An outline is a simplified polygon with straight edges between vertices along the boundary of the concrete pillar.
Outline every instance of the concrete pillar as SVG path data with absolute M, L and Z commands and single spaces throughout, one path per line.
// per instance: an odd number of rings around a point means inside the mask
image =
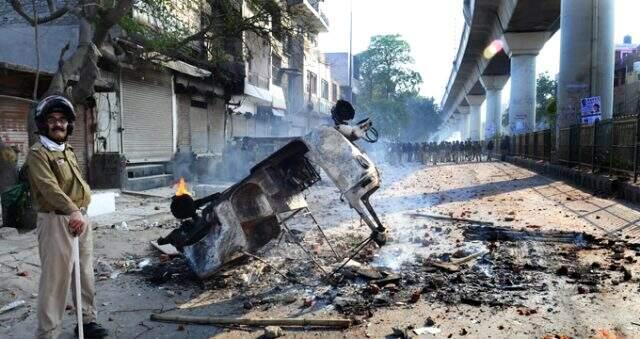
M 601 96 L 602 119 L 612 118 L 613 108 L 613 97 L 615 52 L 614 39 L 614 0 L 562 0 L 561 11 L 561 39 L 560 72 L 558 82 L 558 105 L 557 128 L 563 128 L 580 122 L 581 109 L 580 100 L 586 97 Z
M 481 82 L 486 92 L 487 103 L 486 106 L 486 125 L 484 139 L 488 139 L 501 134 L 502 118 L 502 90 L 510 77 L 507 75 L 486 75 L 481 77 Z
M 463 130 L 462 119 L 458 118 L 457 117 L 456 124 L 456 128 L 457 130 L 460 134 L 460 138 L 462 141 L 464 134 L 463 136 L 464 131 Z
M 473 141 L 477 141 L 481 140 L 482 134 L 481 110 L 481 106 L 485 99 L 485 95 L 467 95 L 466 99 L 470 106 L 470 133 L 469 138 Z
M 522 33 L 504 33 L 505 50 L 511 58 L 511 90 L 509 106 L 509 129 L 511 134 L 518 134 L 530 132 L 535 130 L 536 88 L 536 58 L 539 52 L 549 38 L 549 32 L 526 32 Z
M 460 127 L 461 132 L 462 140 L 467 140 L 470 136 L 470 124 L 469 113 L 470 109 L 469 106 L 461 106 L 457 108 L 461 115 L 460 123 L 461 125 L 461 129 Z

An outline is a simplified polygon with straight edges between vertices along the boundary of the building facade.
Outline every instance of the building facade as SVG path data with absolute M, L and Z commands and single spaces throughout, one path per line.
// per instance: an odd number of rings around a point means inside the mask
M 150 61 L 133 58 L 117 65 L 101 62 L 101 79 L 96 85 L 96 93 L 87 111 L 80 112 L 74 135 L 70 141 L 76 150 L 81 166 L 95 187 L 117 187 L 136 190 L 170 185 L 179 176 L 195 178 L 200 170 L 208 171 L 214 163 L 223 161 L 223 150 L 230 139 L 240 137 L 270 137 L 295 136 L 307 133 L 311 127 L 328 118 L 331 106 L 337 97 L 332 91 L 331 71 L 317 50 L 316 35 L 329 30 L 328 22 L 317 0 L 289 0 L 282 3 L 299 27 L 296 34 L 275 32 L 271 40 L 248 31 L 237 37 L 230 37 L 229 54 L 233 57 L 227 62 L 207 65 L 208 55 L 202 43 L 189 44 L 187 53 L 202 60 L 198 65 L 176 58 Z M 5 2 L 1 2 L 0 10 L 0 136 L 4 142 L 20 150 L 19 159 L 23 160 L 29 147 L 27 125 L 36 73 L 39 73 L 38 98 L 43 94 L 57 69 L 60 51 L 68 41 L 73 42 L 67 55 L 75 50 L 73 37 L 78 35 L 78 21 L 70 14 L 39 27 L 39 66 L 36 56 L 34 29 Z M 135 36 L 126 34 L 115 38 L 117 46 L 127 53 L 141 47 Z M 47 1 L 36 0 L 37 13 L 47 13 Z M 133 16 L 138 22 L 152 24 L 153 20 L 134 11 Z M 196 28 L 200 25 L 198 13 L 186 13 Z M 242 1 L 241 16 L 252 16 L 251 9 Z
M 626 36 L 623 44 L 616 45 L 615 58 L 614 99 L 613 112 L 614 116 L 620 116 L 636 114 L 640 114 L 640 46 L 633 43 L 631 36 Z

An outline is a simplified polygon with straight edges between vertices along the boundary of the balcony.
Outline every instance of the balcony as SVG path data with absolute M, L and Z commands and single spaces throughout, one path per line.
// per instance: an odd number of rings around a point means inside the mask
M 318 32 L 329 32 L 329 24 L 328 17 L 319 9 L 319 0 L 287 0 L 288 5 L 292 14 L 301 17 L 304 21 L 307 24 L 314 30 Z

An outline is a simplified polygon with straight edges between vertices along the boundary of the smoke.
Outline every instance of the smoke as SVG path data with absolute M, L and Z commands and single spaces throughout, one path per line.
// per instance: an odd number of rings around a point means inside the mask
M 457 251 L 464 253 L 476 253 L 487 248 L 479 241 L 466 241 L 462 244 L 455 242 L 461 235 L 451 222 L 443 221 L 435 221 L 429 218 L 417 216 L 422 213 L 429 214 L 439 199 L 435 191 L 431 192 L 420 184 L 423 179 L 423 165 L 412 165 L 399 167 L 382 164 L 381 169 L 383 182 L 382 189 L 372 197 L 372 203 L 382 217 L 382 221 L 388 230 L 388 239 L 387 244 L 378 249 L 371 264 L 376 267 L 397 271 L 421 264 L 426 260 L 448 260 L 447 256 Z M 472 199 L 471 193 L 463 193 L 465 198 Z

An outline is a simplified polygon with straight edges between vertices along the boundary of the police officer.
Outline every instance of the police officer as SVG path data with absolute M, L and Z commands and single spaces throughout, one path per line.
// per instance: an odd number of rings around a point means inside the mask
M 38 214 L 37 221 L 37 232 L 41 269 L 38 297 L 37 319 L 37 338 L 55 338 L 59 333 L 66 305 L 66 297 L 72 282 L 73 270 L 72 244 L 75 236 L 79 237 L 81 295 L 84 336 L 90 338 L 101 338 L 107 336 L 107 330 L 96 323 L 97 314 L 94 299 L 95 294 L 93 268 L 93 235 L 86 216 L 86 211 L 91 199 L 90 188 L 82 177 L 73 149 L 66 141 L 72 133 L 76 116 L 72 103 L 63 96 L 55 95 L 44 98 L 36 107 L 35 118 L 39 139 L 30 149 L 26 162 L 30 186 Z
M 486 147 L 487 155 L 487 161 L 491 161 L 492 159 L 492 155 L 494 148 L 494 141 L 493 139 L 489 139 L 489 140 Z

